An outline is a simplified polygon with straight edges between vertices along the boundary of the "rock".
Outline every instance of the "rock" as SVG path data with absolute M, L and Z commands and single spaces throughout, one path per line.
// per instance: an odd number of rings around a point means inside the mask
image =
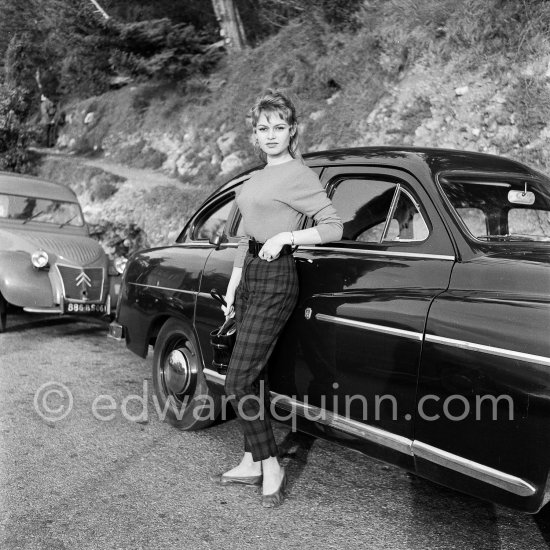
M 220 166 L 222 174 L 227 174 L 243 166 L 244 162 L 242 157 L 245 155 L 240 151 L 232 153 L 224 158 Z
M 331 96 L 331 97 L 326 100 L 326 103 L 330 105 L 337 99 L 338 99 L 342 92 L 338 91 Z
M 309 117 L 311 120 L 315 121 L 324 116 L 325 115 L 325 111 L 323 110 L 317 110 L 319 111 L 315 111 L 310 114 Z
M 425 125 L 429 130 L 434 131 L 440 129 L 442 125 L 442 120 L 437 118 L 435 118 L 426 122 Z
M 177 174 L 184 177 L 189 176 L 194 166 L 193 161 L 188 159 L 185 154 L 179 157 L 175 163 L 176 169 Z
M 469 88 L 466 84 L 466 86 L 463 86 L 455 88 L 455 94 L 458 96 L 462 96 L 469 92 Z
M 227 132 L 217 139 L 216 143 L 221 152 L 223 157 L 230 155 L 231 150 L 234 146 L 238 136 L 234 130 Z
M 199 157 L 203 159 L 205 159 L 211 157 L 211 149 L 209 145 L 206 145 L 198 154 Z
M 91 125 L 94 123 L 95 117 L 95 113 L 92 111 L 86 114 L 83 122 L 87 125 Z
M 475 137 L 479 137 L 481 133 L 481 130 L 478 128 L 474 128 L 472 129 L 472 133 Z
M 497 103 L 502 104 L 506 103 L 506 99 L 503 95 L 498 92 L 492 97 L 492 101 Z

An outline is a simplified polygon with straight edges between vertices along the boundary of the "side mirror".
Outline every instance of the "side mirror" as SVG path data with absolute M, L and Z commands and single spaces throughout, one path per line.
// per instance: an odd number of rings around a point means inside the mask
M 224 232 L 220 235 L 221 234 L 214 234 L 211 238 L 210 236 L 209 243 L 213 245 L 217 251 L 221 246 L 224 243 L 228 242 L 228 239 Z

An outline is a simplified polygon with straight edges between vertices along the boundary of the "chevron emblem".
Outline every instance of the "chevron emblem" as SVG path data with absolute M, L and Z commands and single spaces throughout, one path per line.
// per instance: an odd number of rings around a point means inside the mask
M 81 286 L 84 291 L 87 287 L 85 286 L 91 287 L 91 280 L 89 276 L 83 271 L 76 277 L 76 282 L 77 286 Z

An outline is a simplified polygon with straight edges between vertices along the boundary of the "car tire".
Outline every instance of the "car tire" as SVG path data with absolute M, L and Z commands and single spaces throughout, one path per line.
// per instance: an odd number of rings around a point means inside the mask
M 178 319 L 170 319 L 164 324 L 159 333 L 155 345 L 152 372 L 154 390 L 157 401 L 155 405 L 164 419 L 181 430 L 196 430 L 206 428 L 214 422 L 219 414 L 221 407 L 221 396 L 216 394 L 209 389 L 203 373 L 203 363 L 197 340 L 190 325 Z
M 1 293 L 0 294 L 0 333 L 5 332 L 7 324 L 7 310 L 8 304 L 7 302 Z

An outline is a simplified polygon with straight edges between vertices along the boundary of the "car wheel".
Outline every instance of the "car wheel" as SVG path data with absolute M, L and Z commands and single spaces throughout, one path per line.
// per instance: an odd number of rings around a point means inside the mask
M 1 293 L 0 294 L 0 333 L 5 331 L 6 330 L 7 320 L 7 302 Z
M 190 326 L 179 320 L 171 319 L 161 328 L 156 341 L 154 353 L 152 378 L 159 412 L 171 424 L 182 430 L 196 430 L 208 427 L 216 420 L 221 408 L 221 397 L 210 390 L 207 385 L 203 372 L 203 366 L 196 338 Z

